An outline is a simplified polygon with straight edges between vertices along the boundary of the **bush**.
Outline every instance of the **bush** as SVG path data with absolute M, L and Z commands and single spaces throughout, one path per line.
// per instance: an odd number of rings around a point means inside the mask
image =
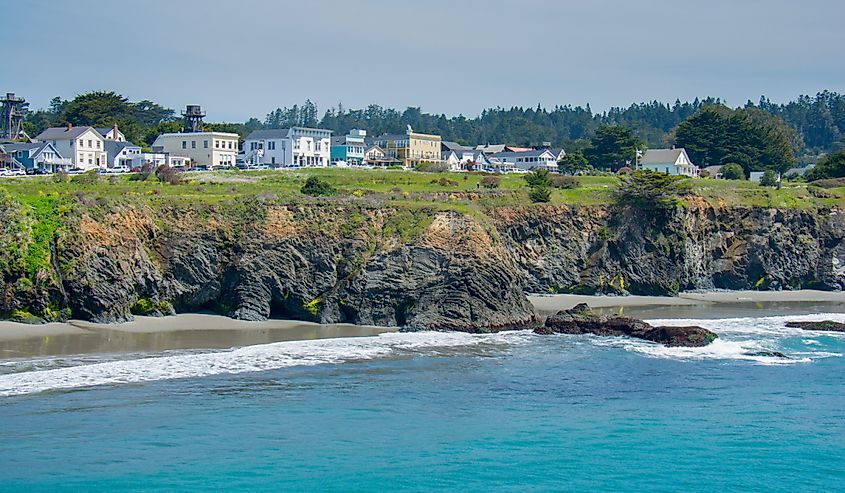
M 449 170 L 448 164 L 444 163 L 438 163 L 422 162 L 415 167 L 415 170 L 420 172 L 437 173 L 441 173 L 445 172 Z
M 459 185 L 459 183 L 453 180 L 450 180 L 444 177 L 443 177 L 438 180 L 432 180 L 431 183 L 445 187 L 455 187 Z
M 681 177 L 647 170 L 639 170 L 621 177 L 621 183 L 617 193 L 618 200 L 624 205 L 631 204 L 643 209 L 671 209 L 677 205 L 680 197 L 690 193 L 691 185 L 689 181 Z
M 738 164 L 734 163 L 730 163 L 721 167 L 721 173 L 723 178 L 729 180 L 745 180 L 746 176 L 743 168 Z
M 499 188 L 501 182 L 501 178 L 497 176 L 486 176 L 480 180 L 480 186 L 489 189 L 495 189 Z
M 82 174 L 74 176 L 71 180 L 72 183 L 85 184 L 95 184 L 100 181 L 100 177 L 99 170 L 93 169 L 86 172 Z
M 524 176 L 525 181 L 527 182 L 529 187 L 544 187 L 548 188 L 552 186 L 552 182 L 550 176 L 550 174 L 548 170 L 541 168 L 539 168 L 534 171 L 526 174 Z
M 66 170 L 61 170 L 54 174 L 53 174 L 52 178 L 55 183 L 65 183 L 69 181 L 69 174 Z
M 553 175 L 551 178 L 553 188 L 564 189 L 574 189 L 579 188 L 580 184 L 577 178 L 573 176 L 563 175 Z
M 310 176 L 301 189 L 301 193 L 311 196 L 331 196 L 335 194 L 336 190 L 330 184 L 316 176 Z
M 529 192 L 529 197 L 533 203 L 546 203 L 550 202 L 551 198 L 551 191 L 548 187 L 542 186 L 532 187 Z
M 184 181 L 180 173 L 179 173 L 167 164 L 163 164 L 156 169 L 155 174 L 159 181 L 163 183 L 169 183 L 173 185 L 177 185 L 180 184 Z
M 845 187 L 845 178 L 834 178 L 830 179 L 825 179 L 813 181 L 811 184 L 813 186 L 827 189 Z
M 761 178 L 760 185 L 766 187 L 776 187 L 778 184 L 778 176 L 775 172 L 771 170 L 766 170 Z

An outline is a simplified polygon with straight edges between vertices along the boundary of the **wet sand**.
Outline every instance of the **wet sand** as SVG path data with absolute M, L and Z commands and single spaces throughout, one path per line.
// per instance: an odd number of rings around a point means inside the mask
M 325 325 L 295 321 L 272 320 L 263 322 L 246 322 L 213 315 L 186 314 L 163 318 L 137 317 L 135 321 L 123 324 L 109 325 L 78 321 L 37 326 L 0 321 L 0 359 L 46 356 L 113 353 L 154 352 L 181 349 L 222 349 L 286 341 L 324 339 L 346 337 L 366 337 L 397 330 L 393 328 L 358 326 L 345 324 Z
M 823 313 L 845 313 L 845 292 L 798 291 L 763 292 L 751 291 L 727 291 L 682 293 L 677 297 L 629 296 L 625 297 L 607 296 L 555 295 L 528 297 L 540 315 L 548 316 L 560 310 L 569 309 L 580 303 L 586 303 L 598 312 L 608 314 L 617 314 L 646 319 L 670 318 L 683 319 L 701 319 L 776 316 Z

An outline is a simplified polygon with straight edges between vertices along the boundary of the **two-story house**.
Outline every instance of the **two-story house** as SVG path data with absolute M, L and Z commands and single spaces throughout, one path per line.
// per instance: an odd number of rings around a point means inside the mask
M 393 135 L 383 135 L 377 138 L 375 143 L 385 151 L 386 157 L 398 159 L 405 168 L 413 168 L 422 163 L 442 163 L 441 145 L 442 141 L 441 136 L 414 132 L 410 127 L 405 134 Z
M 558 171 L 557 155 L 548 149 L 539 149 L 537 150 L 530 150 L 515 152 L 502 152 L 495 155 L 505 167 L 511 167 L 520 170 L 530 171 L 538 168 L 542 168 L 551 171 Z
M 331 162 L 335 164 L 340 162 L 344 162 L 350 165 L 359 166 L 363 164 L 365 157 L 366 144 L 365 141 L 367 133 L 363 130 L 352 129 L 348 135 L 332 138 L 331 153 Z
M 29 170 L 39 169 L 51 172 L 66 170 L 70 167 L 70 160 L 62 158 L 62 156 L 50 142 L 24 143 L 17 142 L 0 144 L 0 151 L 6 154 L 12 158 L 22 167 Z
M 107 162 L 104 146 L 105 141 L 100 133 L 92 127 L 74 127 L 71 123 L 64 127 L 49 128 L 45 130 L 34 139 L 38 142 L 49 142 L 60 155 L 70 160 L 73 167 L 86 170 L 105 167 Z
M 245 139 L 243 152 L 247 162 L 279 167 L 328 167 L 331 161 L 331 131 L 327 130 L 301 127 L 294 127 L 286 129 L 255 130 Z
M 165 153 L 190 159 L 194 165 L 211 168 L 230 167 L 235 166 L 239 149 L 239 135 L 234 133 L 214 132 L 182 132 L 178 133 L 167 133 L 159 135 L 153 144 L 153 149 L 160 153 Z
M 107 168 L 128 168 L 139 167 L 143 165 L 141 161 L 142 149 L 141 147 L 126 141 L 106 140 L 105 147 L 108 161 Z
M 684 148 L 676 149 L 648 149 L 639 162 L 642 169 L 682 176 L 698 177 L 698 167 L 692 163 Z

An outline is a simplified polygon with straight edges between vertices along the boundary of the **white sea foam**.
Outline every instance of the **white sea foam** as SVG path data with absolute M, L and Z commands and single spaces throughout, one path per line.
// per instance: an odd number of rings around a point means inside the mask
M 390 333 L 375 337 L 286 342 L 246 347 L 225 351 L 111 361 L 38 371 L 30 371 L 0 375 L 0 396 L 8 396 L 103 385 L 112 385 L 185 378 L 192 378 L 223 374 L 236 374 L 265 371 L 297 366 L 308 366 L 363 361 L 394 356 L 428 355 L 447 354 L 450 348 L 465 348 L 475 346 L 496 346 L 516 344 L 526 340 L 526 334 L 517 332 L 486 335 L 473 335 L 461 333 L 441 333 L 427 332 L 410 334 Z

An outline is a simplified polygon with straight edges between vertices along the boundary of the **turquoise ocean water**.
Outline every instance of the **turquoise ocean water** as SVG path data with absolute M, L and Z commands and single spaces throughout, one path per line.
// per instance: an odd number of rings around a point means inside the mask
M 706 349 L 668 349 L 640 342 L 583 336 L 542 337 L 523 332 L 488 335 L 444 334 L 385 334 L 380 337 L 282 343 L 228 350 L 7 360 L 0 362 L 0 491 L 428 491 L 841 491 L 845 470 L 845 336 L 786 329 L 785 320 L 831 319 L 845 321 L 844 315 L 694 321 L 717 331 L 722 339 Z M 760 353 L 781 350 L 789 359 Z M 691 320 L 671 320 L 672 324 L 687 325 Z

